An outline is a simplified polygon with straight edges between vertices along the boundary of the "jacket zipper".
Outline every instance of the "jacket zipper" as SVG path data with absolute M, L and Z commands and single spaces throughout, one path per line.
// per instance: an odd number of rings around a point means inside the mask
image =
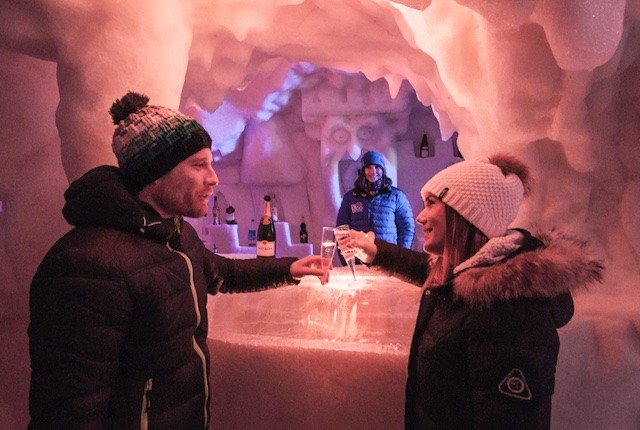
M 150 402 L 149 395 L 152 390 L 152 383 L 153 381 L 151 377 L 145 383 L 142 400 L 141 412 L 140 421 L 140 430 L 148 430 L 149 425 L 148 418 L 148 413 L 150 406 Z
M 182 257 L 185 261 L 188 269 L 190 287 L 193 299 L 196 318 L 196 327 L 200 326 L 201 318 L 201 314 L 198 305 L 197 291 L 195 285 L 193 274 L 193 266 L 189 257 L 184 253 L 174 249 L 167 243 L 167 248 L 171 251 L 176 253 Z M 207 407 L 209 396 L 209 389 L 207 377 L 206 362 L 205 354 L 202 349 L 198 344 L 194 336 L 192 336 L 192 342 L 193 348 L 200 358 L 201 359 L 203 375 L 203 384 L 205 397 L 203 406 L 204 428 L 206 428 L 208 420 L 208 414 Z

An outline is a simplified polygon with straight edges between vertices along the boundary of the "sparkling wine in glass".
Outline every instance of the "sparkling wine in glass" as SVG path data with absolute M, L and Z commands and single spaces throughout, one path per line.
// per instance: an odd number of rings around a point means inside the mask
M 356 279 L 355 266 L 355 258 L 354 254 L 355 252 L 351 247 L 346 249 L 341 249 L 341 253 L 343 257 L 347 263 L 352 273 L 354 280 Z M 348 224 L 344 224 L 334 228 L 336 238 L 340 238 L 349 235 L 350 228 Z
M 322 233 L 321 246 L 321 254 L 322 267 L 325 268 L 330 267 L 337 246 L 335 233 L 333 227 L 323 227 Z

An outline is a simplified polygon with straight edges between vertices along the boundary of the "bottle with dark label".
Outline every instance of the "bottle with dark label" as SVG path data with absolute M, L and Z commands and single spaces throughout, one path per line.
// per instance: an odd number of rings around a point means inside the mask
M 257 257 L 267 258 L 270 257 L 275 257 L 276 241 L 276 233 L 274 224 L 271 215 L 271 199 L 270 195 L 264 195 L 263 212 L 257 232 L 257 238 L 256 251 Z
M 257 231 L 256 226 L 255 219 L 251 219 L 251 223 L 248 230 L 248 246 L 256 246 Z
M 226 209 L 226 224 L 237 224 L 235 217 L 235 209 L 230 203 L 229 205 Z
M 221 215 L 220 208 L 218 202 L 218 197 L 214 195 L 214 201 L 212 209 L 212 217 L 211 221 L 213 225 L 220 225 L 221 221 L 220 213 Z
M 300 240 L 300 243 L 308 243 L 308 234 L 305 221 L 304 216 L 302 216 L 301 219 L 299 236 Z
M 427 133 L 423 134 L 420 146 L 420 158 L 427 158 L 429 155 L 429 144 L 428 139 L 426 134 Z

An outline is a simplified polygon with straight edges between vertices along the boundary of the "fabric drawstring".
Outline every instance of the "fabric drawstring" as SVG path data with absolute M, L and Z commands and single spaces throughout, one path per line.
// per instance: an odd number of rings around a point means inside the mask
M 161 224 L 161 221 L 157 221 L 149 223 L 148 222 L 146 217 L 144 215 L 143 218 L 143 224 L 140 228 L 140 232 L 143 233 L 145 233 L 149 227 L 150 227 Z

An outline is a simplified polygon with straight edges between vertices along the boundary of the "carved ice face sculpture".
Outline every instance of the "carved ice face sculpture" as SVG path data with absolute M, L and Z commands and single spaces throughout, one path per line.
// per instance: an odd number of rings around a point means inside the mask
M 327 166 L 342 159 L 358 160 L 362 153 L 366 150 L 386 151 L 393 143 L 393 131 L 382 114 L 371 114 L 369 115 L 339 116 L 327 116 L 322 127 L 321 138 L 321 154 L 323 166 Z

